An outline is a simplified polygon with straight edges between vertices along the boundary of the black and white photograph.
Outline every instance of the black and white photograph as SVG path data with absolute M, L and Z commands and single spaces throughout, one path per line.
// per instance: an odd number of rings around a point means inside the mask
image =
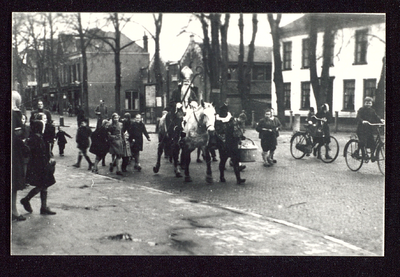
M 385 224 L 386 50 L 386 13 L 303 13 L 153 12 L 13 12 L 11 27 L 11 121 L 10 256 L 220 256 L 385 257 Z

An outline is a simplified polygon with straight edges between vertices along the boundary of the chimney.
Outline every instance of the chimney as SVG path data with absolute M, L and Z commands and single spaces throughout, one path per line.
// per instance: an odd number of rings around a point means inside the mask
M 148 52 L 148 36 L 147 38 L 146 34 L 144 34 L 143 39 L 143 45 L 145 52 Z

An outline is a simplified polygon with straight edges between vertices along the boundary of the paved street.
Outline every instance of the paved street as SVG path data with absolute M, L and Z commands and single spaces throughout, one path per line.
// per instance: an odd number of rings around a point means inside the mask
M 128 167 L 129 172 L 122 177 L 108 171 L 108 167 L 100 167 L 99 174 L 93 174 L 87 170 L 87 163 L 82 160 L 82 167 L 78 169 L 71 166 L 76 160 L 78 152 L 74 140 L 68 140 L 65 157 L 59 157 L 57 144 L 53 150 L 57 164 L 55 176 L 57 183 L 49 189 L 49 205 L 58 215 L 45 217 L 39 214 L 40 200 L 37 196 L 31 202 L 34 210 L 33 214 L 26 214 L 22 206 L 18 205 L 19 211 L 29 218 L 24 222 L 13 222 L 11 252 L 15 255 L 37 255 L 46 254 L 69 255 L 103 255 L 110 254 L 133 255 L 327 255 L 331 256 L 374 255 L 383 255 L 384 213 L 384 179 L 375 163 L 366 164 L 357 172 L 350 172 L 342 155 L 344 145 L 350 137 L 349 133 L 331 133 L 339 140 L 341 154 L 333 164 L 325 164 L 311 156 L 298 160 L 291 157 L 289 148 L 290 132 L 281 132 L 276 153 L 277 164 L 270 168 L 262 167 L 260 153 L 255 162 L 246 163 L 247 167 L 241 175 L 247 180 L 244 186 L 237 186 L 232 168 L 227 164 L 226 177 L 227 183 L 219 183 L 218 162 L 213 163 L 214 184 L 208 186 L 205 181 L 205 163 L 197 164 L 194 152 L 190 169 L 193 183 L 184 183 L 182 178 L 175 178 L 171 164 L 164 159 L 159 173 L 154 175 L 152 168 L 155 163 L 157 140 L 156 134 L 151 134 L 151 143 L 145 140 L 141 163 L 143 168 L 142 172 L 132 172 L 133 166 Z M 65 117 L 65 131 L 75 138 L 76 132 L 76 118 Z M 244 135 L 254 140 L 260 149 L 258 134 L 250 129 Z M 18 194 L 18 199 L 22 198 L 29 190 L 24 190 Z M 148 125 L 148 131 L 154 132 L 154 125 Z M 95 120 L 91 119 L 90 126 L 95 126 Z M 58 116 L 54 116 L 55 122 L 59 122 Z M 107 165 L 112 158 L 107 156 Z

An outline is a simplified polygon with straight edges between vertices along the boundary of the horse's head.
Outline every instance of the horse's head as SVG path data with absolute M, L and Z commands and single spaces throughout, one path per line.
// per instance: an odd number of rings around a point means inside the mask
M 203 108 L 203 115 L 204 113 L 203 120 L 203 124 L 205 125 L 208 132 L 214 132 L 215 130 L 215 118 L 216 112 L 215 108 L 212 103 L 209 103 L 201 101 L 201 105 Z

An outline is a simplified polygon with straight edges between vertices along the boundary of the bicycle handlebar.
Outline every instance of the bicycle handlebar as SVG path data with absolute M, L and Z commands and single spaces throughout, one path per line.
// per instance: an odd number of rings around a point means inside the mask
M 386 124 L 384 123 L 371 123 L 367 121 L 367 125 L 368 124 L 372 126 L 383 126 Z
M 312 117 L 320 121 L 324 121 L 327 120 L 323 118 L 319 118 L 314 115 Z

